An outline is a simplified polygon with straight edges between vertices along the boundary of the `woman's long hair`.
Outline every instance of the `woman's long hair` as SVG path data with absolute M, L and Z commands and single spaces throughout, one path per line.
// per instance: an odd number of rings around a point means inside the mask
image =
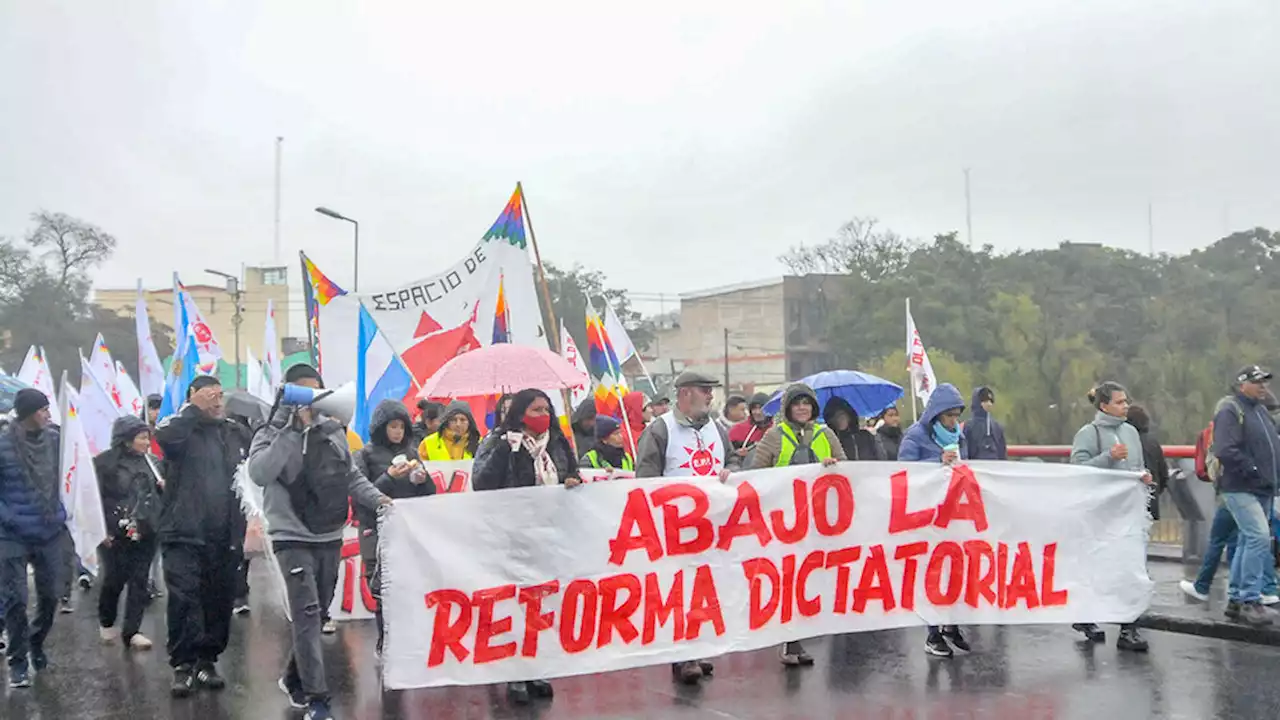
M 540 398 L 547 402 L 551 420 L 549 430 L 553 437 L 558 436 L 563 436 L 558 417 L 548 395 L 539 389 L 524 389 L 512 396 L 512 403 L 509 411 L 498 427 L 504 432 L 524 432 L 523 418 L 528 408 L 534 401 Z

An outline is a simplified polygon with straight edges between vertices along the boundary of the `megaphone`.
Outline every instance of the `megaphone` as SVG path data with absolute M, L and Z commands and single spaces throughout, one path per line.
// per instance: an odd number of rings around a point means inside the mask
M 316 389 L 294 384 L 285 384 L 281 386 L 277 401 L 278 405 L 295 406 L 309 406 L 315 410 L 335 419 L 343 425 L 348 426 L 354 417 L 356 404 L 356 387 L 353 381 L 333 389 Z

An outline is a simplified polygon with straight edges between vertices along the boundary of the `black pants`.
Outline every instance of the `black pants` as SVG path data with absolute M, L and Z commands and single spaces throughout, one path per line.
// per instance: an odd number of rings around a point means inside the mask
M 247 600 L 249 595 L 249 585 L 248 580 L 250 568 L 250 557 L 244 556 L 239 564 L 237 572 L 237 581 L 234 595 L 236 600 Z
M 27 668 L 29 652 L 42 653 L 45 641 L 50 631 L 57 608 L 62 577 L 69 569 L 66 562 L 66 532 L 43 544 L 30 545 L 14 542 L 0 542 L 0 594 L 4 599 L 4 622 L 8 635 L 7 656 L 11 668 Z M 34 623 L 29 625 L 27 612 L 29 598 L 27 576 L 28 563 L 34 570 L 34 581 L 37 598 L 37 613 Z
M 241 554 L 226 543 L 201 545 L 177 543 L 163 545 L 163 566 L 168 595 L 167 614 L 169 662 L 172 667 L 189 666 L 201 662 L 215 662 L 227 646 L 237 577 Z
M 138 542 L 116 536 L 111 546 L 104 546 L 99 549 L 103 565 L 103 577 L 98 605 L 99 621 L 102 628 L 114 628 L 117 619 L 120 595 L 127 589 L 122 636 L 126 643 L 139 631 L 144 612 L 149 600 L 148 585 L 149 574 L 157 543 L 154 536 L 144 536 Z

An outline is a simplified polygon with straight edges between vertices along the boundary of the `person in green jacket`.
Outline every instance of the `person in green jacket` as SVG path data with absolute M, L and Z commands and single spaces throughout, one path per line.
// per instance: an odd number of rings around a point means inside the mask
M 831 429 L 818 422 L 820 408 L 816 394 L 809 386 L 798 383 L 790 386 L 783 394 L 781 416 L 756 446 L 750 469 L 821 463 L 826 466 L 848 459 L 839 440 Z M 785 666 L 812 665 L 814 661 L 799 641 L 783 643 L 780 659 Z
M 595 442 L 591 448 L 581 457 L 580 467 L 634 472 L 635 466 L 633 458 L 625 450 L 624 431 L 618 419 L 605 415 L 598 415 L 595 420 L 594 429 Z

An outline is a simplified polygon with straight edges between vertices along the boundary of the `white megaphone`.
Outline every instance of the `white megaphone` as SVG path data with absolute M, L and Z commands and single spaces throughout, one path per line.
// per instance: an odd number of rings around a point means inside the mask
M 356 387 L 354 382 L 350 382 L 333 389 L 316 389 L 294 384 L 282 384 L 278 399 L 278 404 L 288 406 L 308 406 L 336 420 L 345 426 L 349 426 L 355 415 L 356 399 Z

